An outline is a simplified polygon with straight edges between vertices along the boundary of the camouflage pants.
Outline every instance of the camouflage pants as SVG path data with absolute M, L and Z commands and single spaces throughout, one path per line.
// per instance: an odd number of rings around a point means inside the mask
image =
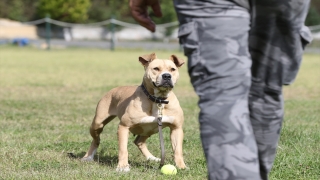
M 199 117 L 202 143 L 207 162 L 209 179 L 227 180 L 236 180 L 240 179 L 249 180 L 267 179 L 274 160 L 283 118 L 283 109 L 282 86 L 290 83 L 294 80 L 299 68 L 303 52 L 303 47 L 312 39 L 308 30 L 303 24 L 308 10 L 309 0 L 217 0 L 175 0 L 174 3 L 180 24 L 179 33 L 180 42 L 183 46 L 185 54 L 188 58 L 188 69 L 192 84 L 199 97 L 200 112 Z

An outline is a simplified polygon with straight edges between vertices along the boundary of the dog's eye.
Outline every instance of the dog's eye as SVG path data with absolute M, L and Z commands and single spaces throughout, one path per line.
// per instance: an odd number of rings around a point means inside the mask
M 157 71 L 161 70 L 157 67 L 153 68 L 153 70 Z
M 175 71 L 176 69 L 175 68 L 171 68 L 171 72 Z

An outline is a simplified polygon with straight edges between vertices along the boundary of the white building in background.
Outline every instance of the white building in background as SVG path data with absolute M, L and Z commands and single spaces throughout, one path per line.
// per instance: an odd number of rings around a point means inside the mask
M 317 40 L 320 40 L 320 32 L 316 33 L 313 33 L 313 38 Z
M 110 40 L 112 37 L 112 32 L 108 29 L 103 27 L 89 26 L 75 26 L 77 27 L 66 28 L 65 27 L 63 31 L 64 35 L 63 36 L 66 41 L 75 40 L 101 40 L 106 39 Z M 154 33 L 152 33 L 146 29 L 142 27 L 134 27 L 132 28 L 124 28 L 119 31 L 114 32 L 114 36 L 115 40 L 135 40 L 156 39 L 166 39 L 164 38 L 173 39 L 177 39 L 177 34 L 178 30 L 176 29 L 170 37 L 165 37 L 164 34 L 165 29 L 164 28 L 160 28 Z
M 7 19 L 1 19 L 0 17 L 0 38 L 4 39 L 23 38 L 36 39 L 38 38 L 37 31 L 37 27 L 33 25 L 27 25 L 20 23 L 20 22 Z

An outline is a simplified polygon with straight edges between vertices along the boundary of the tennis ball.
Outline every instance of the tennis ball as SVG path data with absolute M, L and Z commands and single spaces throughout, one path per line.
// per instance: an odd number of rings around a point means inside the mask
M 161 169 L 161 173 L 165 174 L 166 175 L 175 175 L 177 173 L 177 169 L 175 168 L 176 167 L 170 164 L 166 164 L 168 165 L 164 165 Z

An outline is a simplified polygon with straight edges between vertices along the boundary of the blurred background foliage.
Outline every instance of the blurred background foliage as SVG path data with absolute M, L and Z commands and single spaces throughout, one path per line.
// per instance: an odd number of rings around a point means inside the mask
M 19 21 L 30 21 L 43 18 L 48 14 L 50 14 L 51 18 L 61 21 L 75 23 L 82 23 L 97 22 L 109 19 L 113 17 L 119 20 L 133 23 L 134 21 L 130 14 L 129 7 L 129 0 L 0 0 L 0 18 L 6 18 Z M 177 19 L 173 6 L 172 0 L 160 0 L 164 17 L 160 18 L 156 18 L 153 16 L 154 21 L 159 24 L 176 21 Z M 312 0 L 309 13 L 306 21 L 306 25 L 311 26 L 320 24 L 320 0 Z
M 43 18 L 48 14 L 50 14 L 51 18 L 56 20 L 73 23 L 82 23 L 97 22 L 109 19 L 112 17 L 122 21 L 134 23 L 135 22 L 130 13 L 129 8 L 129 0 L 0 0 L 0 18 L 6 18 L 22 22 L 35 20 Z M 164 16 L 161 18 L 157 18 L 153 16 L 150 9 L 150 14 L 155 22 L 160 24 L 165 23 L 172 22 L 177 20 L 176 15 L 174 9 L 172 0 L 161 0 L 162 11 Z
M 88 10 L 91 5 L 90 0 L 39 0 L 36 4 L 36 12 L 35 16 L 39 18 L 44 17 L 49 14 L 51 18 L 54 19 L 66 22 L 80 23 L 86 21 L 88 18 Z

